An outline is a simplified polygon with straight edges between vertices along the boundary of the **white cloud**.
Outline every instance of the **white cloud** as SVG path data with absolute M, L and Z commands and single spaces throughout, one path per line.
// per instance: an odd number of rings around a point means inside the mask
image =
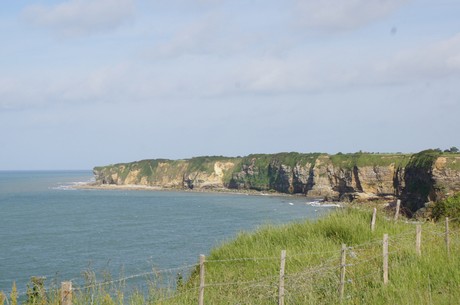
M 24 17 L 32 24 L 40 26 L 48 27 L 56 31 L 61 35 L 67 37 L 84 35 L 116 28 L 128 20 L 134 14 L 134 0 L 69 0 L 51 7 L 47 7 L 40 5 L 32 5 L 26 8 L 23 12 Z
M 124 62 L 107 64 L 83 69 L 56 71 L 43 78 L 41 73 L 18 74 L 15 78 L 0 78 L 0 107 L 4 109 L 65 103 L 97 102 L 108 103 L 126 103 L 152 101 L 165 103 L 193 98 L 221 99 L 227 96 L 242 96 L 248 94 L 260 97 L 269 94 L 295 94 L 324 92 L 335 93 L 345 90 L 357 91 L 378 86 L 419 84 L 424 82 L 443 83 L 448 78 L 451 84 L 455 77 L 460 77 L 460 33 L 448 39 L 427 45 L 422 44 L 393 54 L 377 53 L 363 55 L 359 52 L 347 54 L 343 49 L 331 50 L 326 53 L 310 52 L 305 46 L 282 56 L 253 54 L 239 54 L 235 56 L 220 57 L 191 54 L 191 50 L 199 47 L 192 44 L 180 44 L 179 50 L 171 49 L 178 53 L 185 52 L 186 56 L 179 56 L 165 60 L 132 60 Z
M 297 8 L 298 22 L 307 28 L 331 31 L 336 31 L 354 29 L 380 19 L 390 14 L 410 0 L 348 0 L 344 1 L 330 0 L 296 0 L 297 4 Z
M 348 90 L 368 89 L 377 86 L 407 85 L 408 86 L 426 83 L 437 83 L 460 78 L 460 33 L 450 38 L 427 44 L 421 44 L 416 47 L 397 51 L 392 54 L 382 54 L 378 52 L 364 56 L 359 53 L 346 55 L 341 49 L 327 54 L 308 54 L 308 49 L 299 49 L 297 54 L 292 54 L 282 57 L 269 56 L 263 57 L 252 57 L 238 63 L 232 71 L 223 74 L 223 78 L 239 83 L 242 92 L 262 93 L 329 92 Z M 222 92 L 236 91 L 227 86 Z
M 12 108 L 13 107 L 11 99 L 11 95 L 17 92 L 18 90 L 18 85 L 13 79 L 0 77 L 0 111 L 3 110 L 7 110 Z
M 186 25 L 172 35 L 168 41 L 159 44 L 152 50 L 153 56 L 166 57 L 174 57 L 185 54 L 207 53 L 212 46 L 212 43 L 216 40 L 218 23 L 216 22 L 216 18 L 211 17 L 207 17 Z
M 186 55 L 213 56 L 232 56 L 241 51 L 248 49 L 248 44 L 254 44 L 253 37 L 248 33 L 241 33 L 238 25 L 233 24 L 230 28 L 227 23 L 230 17 L 219 13 L 210 13 L 204 15 L 200 18 L 183 24 L 166 38 L 144 52 L 147 58 L 152 59 L 162 59 L 166 58 L 171 59 Z
M 48 92 L 45 88 L 47 85 L 46 80 L 41 79 L 39 80 L 34 80 L 27 76 L 0 77 L 0 111 L 16 110 L 46 104 L 46 100 Z
M 274 57 L 266 57 L 264 58 L 254 58 L 248 62 L 240 66 L 238 70 L 243 78 L 244 87 L 247 91 L 258 92 L 273 93 L 278 92 L 314 90 L 318 86 L 317 82 L 317 78 L 313 77 L 312 73 L 314 73 L 315 68 L 310 60 L 303 58 L 295 58 L 291 57 L 283 59 Z
M 39 108 L 53 105 L 69 103 L 106 100 L 110 98 L 113 100 L 117 97 L 118 89 L 123 84 L 119 80 L 123 69 L 118 67 L 103 69 L 98 69 L 81 74 L 75 74 L 69 73 L 63 77 L 60 72 L 48 74 L 45 78 L 43 74 L 31 72 L 29 75 L 19 74 L 12 77 L 0 79 L 0 110 L 20 110 L 37 107 Z
M 402 51 L 389 58 L 381 63 L 374 65 L 374 74 L 383 81 L 390 81 L 406 83 L 413 81 L 425 80 L 429 81 L 453 76 L 460 77 L 460 33 L 450 38 L 435 42 L 430 45 L 421 46 L 407 50 Z

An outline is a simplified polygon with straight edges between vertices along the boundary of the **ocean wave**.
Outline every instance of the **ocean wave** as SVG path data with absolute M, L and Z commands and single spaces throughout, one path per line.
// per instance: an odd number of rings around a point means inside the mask
M 88 185 L 86 184 L 94 183 L 96 179 L 92 178 L 91 179 L 84 181 L 65 182 L 61 182 L 57 183 L 57 185 L 49 187 L 50 190 L 77 190 L 79 186 Z
M 341 205 L 340 204 L 332 203 L 323 203 L 320 201 L 309 201 L 311 202 L 306 202 L 305 204 L 310 206 L 319 207 L 341 207 Z

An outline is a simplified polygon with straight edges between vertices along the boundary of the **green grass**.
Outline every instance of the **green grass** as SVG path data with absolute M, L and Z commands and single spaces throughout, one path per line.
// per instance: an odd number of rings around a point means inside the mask
M 356 258 L 348 257 L 349 263 L 354 265 L 348 268 L 344 303 L 353 304 L 410 304 L 416 299 L 415 304 L 446 304 L 459 298 L 460 260 L 455 257 L 448 260 L 443 245 L 443 238 L 434 234 L 442 232 L 436 225 L 424 224 L 423 255 L 420 259 L 414 251 L 415 235 L 414 225 L 388 221 L 382 217 L 378 219 L 376 231 L 372 233 L 369 229 L 370 213 L 365 211 L 346 210 L 331 215 L 316 222 L 307 222 L 276 227 L 266 227 L 254 233 L 242 233 L 235 239 L 212 251 L 208 259 L 206 278 L 208 282 L 227 283 L 243 283 L 220 287 L 216 286 L 206 289 L 206 300 L 212 304 L 277 304 L 277 276 L 279 268 L 279 256 L 282 249 L 287 249 L 286 277 L 287 303 L 294 304 L 331 304 L 338 303 L 338 273 L 340 246 L 343 242 L 353 248 Z M 390 234 L 390 283 L 385 287 L 382 282 L 381 267 L 381 239 L 384 232 Z M 240 257 L 259 258 L 252 261 L 236 261 Z M 191 278 L 191 286 L 197 286 L 198 278 Z M 225 261 L 218 264 L 211 261 Z
M 286 225 L 279 227 L 268 226 L 260 229 L 253 233 L 241 233 L 233 240 L 225 243 L 213 250 L 207 258 L 205 300 L 208 304 L 277 304 L 279 260 L 281 250 L 287 249 L 286 276 L 286 304 L 335 304 L 340 302 L 337 291 L 338 285 L 340 246 L 343 242 L 348 245 L 353 253 L 347 257 L 348 262 L 344 303 L 349 304 L 438 304 L 450 304 L 459 298 L 460 261 L 457 255 L 448 258 L 443 244 L 442 227 L 434 224 L 423 224 L 422 258 L 415 254 L 415 225 L 389 221 L 383 215 L 378 218 L 375 233 L 369 230 L 370 211 L 346 209 L 328 216 L 315 222 L 305 222 Z M 185 294 L 163 304 L 193 304 L 197 303 L 198 271 L 196 271 L 183 290 Z M 384 232 L 390 235 L 390 283 L 385 286 L 382 282 L 382 257 L 381 240 Z M 460 251 L 456 238 L 455 251 Z
M 449 154 L 444 154 L 441 156 L 446 157 L 446 167 L 452 170 L 460 171 L 460 154 L 458 153 L 447 153 Z
M 449 261 L 443 246 L 443 238 L 435 234 L 442 234 L 442 228 L 432 224 L 425 224 L 422 247 L 423 257 L 418 257 L 415 252 L 415 225 L 389 221 L 382 216 L 378 217 L 376 232 L 369 231 L 370 212 L 348 209 L 328 216 L 315 222 L 306 222 L 291 224 L 279 227 L 264 227 L 253 233 L 241 233 L 234 239 L 213 250 L 207 259 L 206 268 L 206 281 L 209 285 L 205 291 L 205 301 L 210 304 L 277 304 L 277 289 L 280 251 L 287 249 L 286 276 L 286 304 L 339 304 L 338 294 L 339 256 L 342 242 L 352 248 L 353 255 L 348 256 L 347 278 L 344 303 L 351 304 L 430 304 L 448 304 L 460 298 L 458 287 L 460 276 L 460 260 L 457 255 L 452 255 Z M 390 283 L 385 286 L 382 282 L 382 257 L 381 240 L 384 232 L 390 235 Z M 166 304 L 193 304 L 197 302 L 195 289 L 183 299 L 179 297 Z M 199 285 L 199 280 L 196 272 L 185 287 L 185 291 Z M 455 246 L 455 251 L 459 251 L 458 242 Z
M 205 267 L 206 271 L 205 304 L 278 304 L 278 291 L 280 256 L 281 250 L 287 250 L 285 282 L 285 304 L 340 304 L 338 291 L 339 281 L 341 244 L 346 244 L 348 248 L 345 290 L 343 304 L 455 304 L 460 298 L 460 242 L 458 228 L 451 228 L 451 256 L 447 255 L 444 243 L 442 224 L 426 223 L 422 225 L 422 256 L 417 255 L 415 249 L 415 224 L 390 221 L 381 210 L 377 219 L 376 230 L 371 232 L 369 226 L 371 214 L 369 209 L 342 209 L 315 221 L 305 221 L 279 226 L 265 226 L 251 233 L 245 232 L 215 248 L 206 258 Z M 176 291 L 177 278 L 173 272 L 166 286 L 163 279 L 153 276 L 146 279 L 147 290 L 125 292 L 124 282 L 78 290 L 74 294 L 74 304 L 127 304 L 134 305 L 153 304 L 198 304 L 199 270 L 197 266 L 186 281 L 179 284 Z M 389 234 L 389 283 L 384 285 L 382 279 L 382 252 L 381 241 L 384 233 Z M 58 289 L 53 289 L 45 300 L 35 304 L 58 304 Z M 90 277 L 89 284 L 95 282 Z
M 405 167 L 409 161 L 411 155 L 401 154 L 381 154 L 365 153 L 360 152 L 356 153 L 346 154 L 341 154 L 331 155 L 330 158 L 333 165 L 348 169 L 351 169 L 356 166 L 360 167 L 371 166 L 389 166 L 393 163 L 397 167 Z
M 418 168 L 431 169 L 432 166 L 438 157 L 442 155 L 443 153 L 439 151 L 429 149 L 431 150 L 425 150 L 413 155 L 410 160 L 407 166 L 409 168 Z

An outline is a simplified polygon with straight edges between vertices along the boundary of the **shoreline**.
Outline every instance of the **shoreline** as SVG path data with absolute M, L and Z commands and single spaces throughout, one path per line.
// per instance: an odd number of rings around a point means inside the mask
M 231 194 L 240 195 L 263 196 L 284 197 L 314 199 L 322 203 L 330 203 L 326 201 L 325 202 L 323 197 L 308 197 L 303 194 L 290 194 L 275 192 L 272 191 L 268 192 L 253 190 L 248 190 L 220 188 L 205 188 L 197 189 L 175 188 L 169 188 L 158 186 L 152 186 L 132 184 L 127 185 L 107 184 L 99 184 L 92 182 L 88 183 L 71 186 L 75 189 L 86 190 L 114 190 L 137 191 L 151 191 L 180 192 L 203 193 L 212 193 Z

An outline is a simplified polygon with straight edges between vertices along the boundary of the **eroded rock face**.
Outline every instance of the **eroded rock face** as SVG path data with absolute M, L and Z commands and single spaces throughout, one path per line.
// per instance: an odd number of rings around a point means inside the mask
M 277 160 L 271 161 L 266 169 L 259 168 L 256 164 L 256 159 L 252 159 L 250 163 L 241 165 L 239 172 L 235 168 L 235 162 L 222 162 L 218 161 L 214 163 L 212 172 L 196 171 L 187 171 L 187 162 L 173 164 L 166 162 L 160 162 L 151 176 L 147 177 L 137 168 L 128 169 L 126 165 L 115 166 L 94 170 L 97 182 L 103 184 L 115 184 L 122 185 L 135 184 L 157 186 L 168 188 L 182 187 L 191 188 L 220 188 L 227 187 L 237 189 L 245 189 L 274 190 L 278 192 L 296 194 L 303 194 L 314 197 L 327 197 L 331 199 L 339 199 L 344 196 L 355 193 L 367 193 L 374 196 L 387 195 L 394 195 L 394 180 L 400 181 L 393 165 L 386 167 L 377 166 L 344 168 L 333 164 L 327 154 L 317 158 L 315 163 L 298 164 L 291 166 L 283 164 Z M 228 184 L 224 180 L 224 175 L 232 172 L 232 178 Z
M 333 166 L 328 156 L 322 156 L 317 159 L 313 168 L 312 175 L 312 188 L 307 191 L 307 195 L 313 197 L 325 197 L 333 199 L 338 199 L 340 195 L 339 191 L 337 187 L 337 177 Z
M 203 189 L 224 188 L 224 177 L 227 172 L 233 170 L 235 164 L 231 162 L 218 162 L 220 161 L 214 163 L 214 171 L 210 173 L 201 171 L 195 171 L 184 175 L 183 182 L 184 180 L 184 187 L 192 189 L 194 188 Z
M 359 198 L 372 198 L 384 196 L 391 196 L 395 195 L 394 181 L 395 179 L 395 165 L 391 164 L 387 166 L 362 166 L 342 167 L 334 165 L 328 156 L 323 156 L 318 158 L 313 169 L 313 186 L 307 193 L 308 196 L 320 196 L 335 200 L 351 200 Z
M 356 176 L 356 180 L 359 185 L 358 190 L 365 193 L 371 193 L 379 195 L 394 195 L 395 193 L 393 182 L 395 174 L 395 165 L 391 164 L 390 166 L 371 166 L 356 168 L 355 174 Z
M 214 162 L 212 171 L 189 170 L 189 164 L 185 161 L 179 161 L 169 162 L 156 162 L 154 167 L 150 167 L 147 175 L 140 169 L 138 164 L 134 163 L 128 165 L 122 164 L 98 168 L 93 169 L 97 183 L 102 184 L 131 185 L 152 186 L 166 188 L 224 188 L 224 177 L 227 171 L 232 171 L 236 163 L 230 162 Z
M 269 181 L 269 185 L 270 189 L 276 190 L 276 191 L 284 193 L 294 193 L 294 188 L 293 183 L 295 175 L 291 167 L 283 164 L 276 160 L 270 163 L 268 169 Z
M 168 188 L 178 188 L 183 187 L 184 183 L 184 179 L 181 173 L 185 172 L 187 166 L 185 162 L 177 162 L 173 164 L 169 162 L 160 162 L 157 167 L 153 174 L 149 178 L 149 185 L 152 186 Z
M 312 188 L 313 182 L 313 176 L 312 165 L 311 163 L 307 163 L 303 166 L 302 166 L 298 164 L 292 169 L 293 176 L 292 183 L 292 187 L 293 193 L 300 193 L 305 194 Z
M 130 171 L 124 180 L 123 184 L 132 185 L 137 184 L 141 184 L 141 180 L 146 180 L 147 177 L 139 177 L 140 171 L 141 170 L 133 170 L 131 171 Z M 141 179 L 144 178 L 146 178 L 145 179 Z
M 243 164 L 240 169 L 240 170 L 233 173 L 232 177 L 227 186 L 231 189 L 250 189 L 254 188 L 253 182 L 251 178 L 259 176 L 259 171 L 257 166 L 255 164 L 255 158 L 253 158 L 249 164 Z
M 460 170 L 455 169 L 456 166 L 449 166 L 452 165 L 460 165 L 460 157 L 453 157 L 449 158 L 445 157 L 439 157 L 434 164 L 432 169 L 432 173 L 433 179 L 436 183 L 438 188 L 437 196 L 439 197 L 443 197 L 452 195 L 457 192 L 460 192 Z M 441 199 L 437 198 L 435 199 Z
M 281 162 L 276 158 L 272 160 L 263 168 L 256 164 L 256 158 L 252 158 L 248 164 L 243 164 L 240 171 L 234 172 L 228 186 L 229 188 L 238 189 L 272 190 L 283 193 L 294 194 L 305 194 L 312 187 L 312 178 L 311 174 L 312 170 L 312 164 L 310 163 L 300 164 L 298 163 L 293 166 L 288 165 Z

